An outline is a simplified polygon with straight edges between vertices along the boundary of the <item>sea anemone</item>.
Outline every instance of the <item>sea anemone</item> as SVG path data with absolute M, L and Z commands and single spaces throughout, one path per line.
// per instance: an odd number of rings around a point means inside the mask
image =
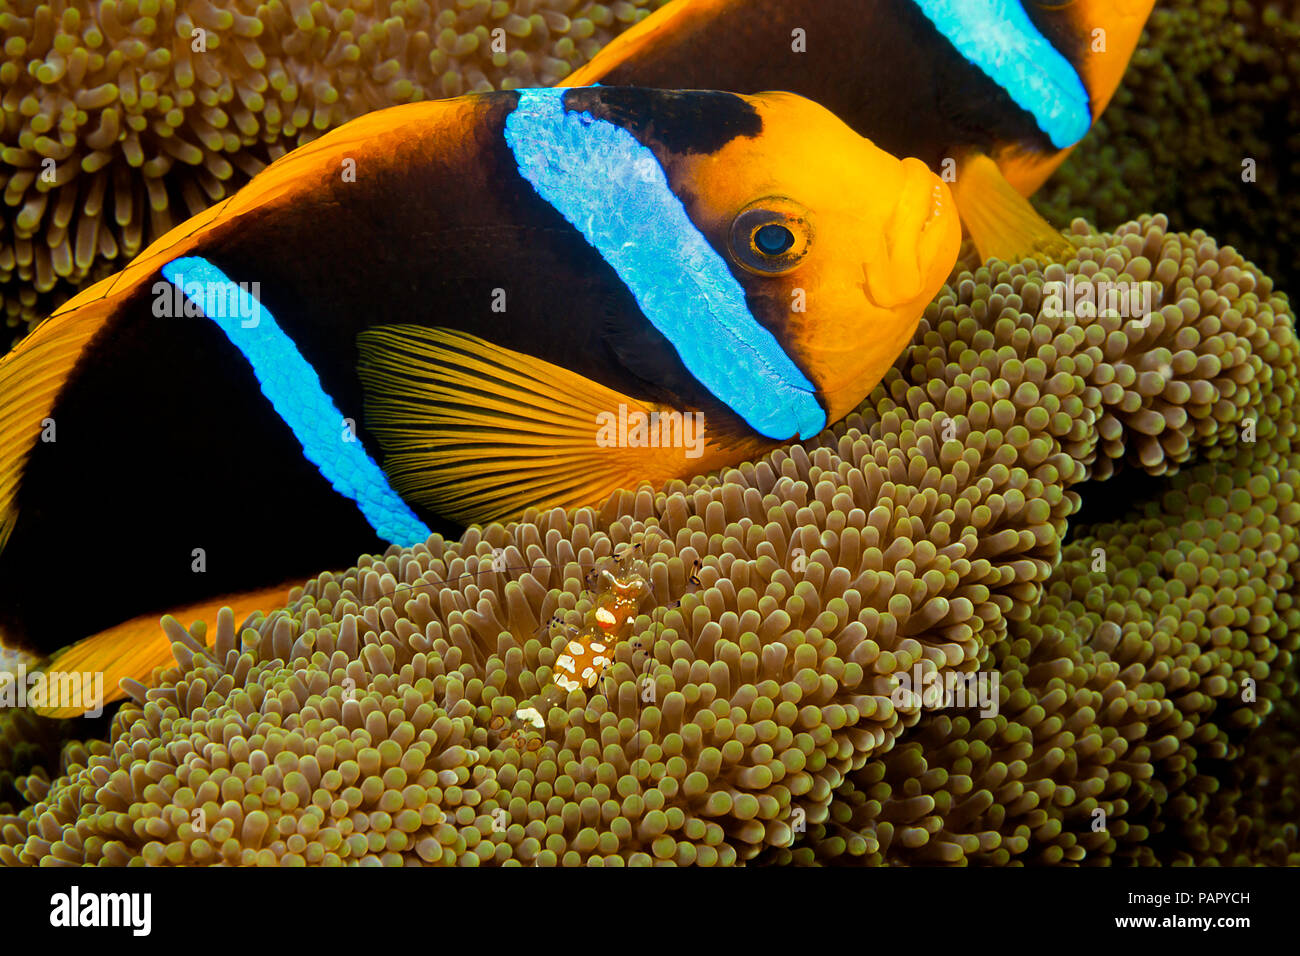
M 1175 810 L 1186 815 L 1180 820 L 1171 820 L 1186 848 L 1174 861 L 1205 865 L 1246 866 L 1251 865 L 1300 866 L 1300 799 L 1300 717 L 1292 698 L 1282 703 L 1261 730 L 1251 735 L 1231 762 L 1221 764 L 1221 774 L 1206 781 L 1200 793 L 1189 794 Z
M 837 793 L 827 822 L 812 829 L 804 844 L 770 855 L 770 862 L 1036 864 L 1065 862 L 1204 863 L 1284 862 L 1300 850 L 1294 820 L 1296 762 L 1263 738 L 1274 733 L 1260 728 L 1263 713 L 1275 725 L 1287 716 L 1299 688 L 1293 660 L 1300 619 L 1291 569 L 1300 553 L 1300 505 L 1293 496 L 1300 458 L 1289 452 L 1287 469 L 1262 464 L 1261 445 L 1241 444 L 1230 465 L 1200 464 L 1173 476 L 1168 489 L 1121 521 L 1075 530 L 1031 620 L 1011 625 L 1008 640 L 991 648 L 988 663 L 999 673 L 1005 694 L 996 717 L 929 712 L 890 751 L 852 774 Z M 1233 857 L 1223 851 L 1234 840 L 1211 833 L 1211 824 L 1236 836 L 1271 820 L 1268 840 Z M 1220 789 L 1239 795 L 1273 776 L 1272 801 L 1236 808 Z
M 248 2 L 161 3 L 157 0 L 22 3 L 0 12 L 3 58 L 0 62 L 0 185 L 4 198 L 0 246 L 0 304 L 5 322 L 22 333 L 85 284 L 110 274 L 173 226 L 236 191 L 271 160 L 362 113 L 397 104 L 481 90 L 553 84 L 665 0 L 618 0 L 604 4 L 581 0 L 384 0 L 362 9 L 339 0 L 261 4 Z
M 600 508 L 539 513 L 375 557 L 308 582 L 289 608 L 238 626 L 227 611 L 208 632 L 167 622 L 177 662 L 118 710 L 108 736 L 65 753 L 62 777 L 28 786 L 29 807 L 0 819 L 0 863 L 657 864 L 860 861 L 905 863 L 1187 861 L 1158 843 L 1193 808 L 1209 828 L 1194 853 L 1293 855 L 1295 827 L 1252 844 L 1221 820 L 1210 769 L 1244 752 L 1278 700 L 1297 691 L 1292 656 L 1300 639 L 1294 568 L 1300 549 L 1295 403 L 1300 357 L 1288 302 L 1254 266 L 1202 234 L 1176 235 L 1156 216 L 1099 236 L 1077 221 L 1068 263 L 993 263 L 959 273 L 927 311 L 915 341 L 858 412 L 814 440 L 717 475 L 613 494 Z M 653 595 L 599 682 L 539 711 L 538 745 L 492 729 L 537 702 L 570 638 L 550 627 L 553 616 L 577 623 L 591 610 L 588 569 L 621 547 L 640 542 Z M 1049 282 L 1154 281 L 1160 302 L 1150 315 L 1057 315 Z M 905 675 L 1000 674 L 996 715 L 930 708 L 923 695 L 900 691 Z M 1080 506 L 1137 476 L 1165 476 L 1160 490 L 1119 518 L 1066 525 Z
M 1112 104 L 1055 177 L 1037 194 L 1034 201 L 1053 222 L 1066 222 L 1076 215 L 1104 227 L 1157 209 L 1167 214 L 1174 229 L 1202 227 L 1224 243 L 1250 250 L 1260 267 L 1284 289 L 1293 290 L 1300 277 L 1292 252 L 1300 243 L 1300 200 L 1294 185 L 1300 177 L 1300 8 L 1298 0 L 1159 0 Z
M 74 727 L 72 721 L 44 719 L 26 708 L 0 707 L 0 812 L 14 812 L 44 793 L 49 784 L 51 770 L 57 775 L 64 769 L 60 762 L 60 754 L 71 733 L 85 731 Z

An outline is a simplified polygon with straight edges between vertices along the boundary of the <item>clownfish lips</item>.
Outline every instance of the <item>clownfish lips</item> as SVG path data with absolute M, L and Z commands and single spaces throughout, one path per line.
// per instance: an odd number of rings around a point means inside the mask
M 874 252 L 862 266 L 864 279 L 858 284 L 866 301 L 865 315 L 858 316 L 858 330 L 830 349 L 822 349 L 820 396 L 831 420 L 836 420 L 859 403 L 913 337 L 922 312 L 942 286 L 954 265 L 961 240 L 961 224 L 948 187 L 919 160 L 903 159 L 904 178 L 896 202 L 874 236 Z
M 928 292 L 931 296 L 943 282 L 951 263 L 941 259 L 955 232 L 959 236 L 960 225 L 950 190 L 922 161 L 906 157 L 902 161 L 904 180 L 897 203 L 884 224 L 878 255 L 873 262 L 863 264 L 864 278 L 863 291 L 870 302 L 879 309 L 896 310 L 920 298 Z

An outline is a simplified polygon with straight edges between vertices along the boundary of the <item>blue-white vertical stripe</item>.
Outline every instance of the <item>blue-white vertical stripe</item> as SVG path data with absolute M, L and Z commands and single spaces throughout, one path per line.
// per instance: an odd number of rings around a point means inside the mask
M 1001 86 L 1019 106 L 1031 114 L 1039 127 L 1058 149 L 1068 147 L 1082 139 L 1091 126 L 1089 95 L 1077 71 L 1061 53 L 1036 29 L 1019 0 L 913 0 L 923 13 L 966 59 Z
M 219 268 L 200 256 L 175 259 L 162 268 L 162 274 L 215 323 L 247 359 L 266 398 L 300 443 L 304 456 L 317 467 L 338 493 L 354 501 L 377 535 L 394 544 L 408 546 L 425 541 L 432 533 L 389 484 L 386 476 L 358 439 L 344 440 L 344 417 L 322 386 L 318 375 L 267 309 L 228 278 Z M 225 308 L 214 308 L 208 313 L 211 303 L 226 303 Z M 248 314 L 230 303 L 238 303 L 249 308 Z
M 646 318 L 670 341 L 689 373 L 758 432 L 774 439 L 808 438 L 825 428 L 826 416 L 815 396 L 815 388 L 774 337 L 750 314 L 742 287 L 696 227 L 672 189 L 655 155 L 628 131 L 587 114 L 564 111 L 563 88 L 520 90 L 518 106 L 506 120 L 505 138 L 516 159 L 521 175 L 588 240 L 631 291 Z

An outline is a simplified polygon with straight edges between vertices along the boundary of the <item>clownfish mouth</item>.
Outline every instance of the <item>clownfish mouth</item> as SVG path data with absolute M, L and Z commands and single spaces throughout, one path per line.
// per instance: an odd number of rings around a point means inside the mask
M 936 273 L 941 267 L 946 271 L 938 279 L 940 284 L 950 263 L 939 263 L 953 230 L 960 230 L 952 196 L 946 185 L 920 160 L 908 158 L 902 160 L 904 180 L 897 203 L 883 226 L 879 256 L 876 261 L 864 264 L 864 291 L 871 304 L 883 309 L 896 309 L 919 298 L 933 285 L 937 288 Z
M 914 335 L 922 313 L 952 271 L 961 241 L 961 223 L 949 188 L 918 159 L 904 159 L 904 177 L 894 205 L 875 237 L 875 251 L 862 266 L 864 280 L 858 284 L 869 307 L 863 328 L 864 337 L 836 350 L 834 359 L 824 355 L 823 367 L 834 371 L 820 381 L 819 395 L 831 420 L 837 420 L 854 407 L 877 382 Z

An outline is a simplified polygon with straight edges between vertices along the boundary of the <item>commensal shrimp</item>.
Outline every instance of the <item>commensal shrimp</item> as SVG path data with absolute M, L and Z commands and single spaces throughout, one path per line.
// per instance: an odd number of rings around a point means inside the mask
M 562 704 L 571 692 L 592 689 L 613 662 L 615 646 L 628 638 L 645 597 L 653 594 L 649 580 L 649 567 L 643 556 L 643 540 L 616 553 L 611 567 L 607 560 L 587 575 L 585 583 L 596 591 L 596 597 L 581 628 L 570 625 L 565 628 L 570 637 L 553 666 L 553 676 L 533 705 L 519 708 L 512 719 L 498 715 L 492 719 L 489 728 L 500 737 L 500 743 L 521 750 L 540 749 L 542 739 L 534 734 L 546 726 L 543 715 L 553 707 Z M 697 558 L 687 580 L 692 587 L 699 586 L 700 562 Z M 545 627 L 560 624 L 561 615 L 557 614 Z

